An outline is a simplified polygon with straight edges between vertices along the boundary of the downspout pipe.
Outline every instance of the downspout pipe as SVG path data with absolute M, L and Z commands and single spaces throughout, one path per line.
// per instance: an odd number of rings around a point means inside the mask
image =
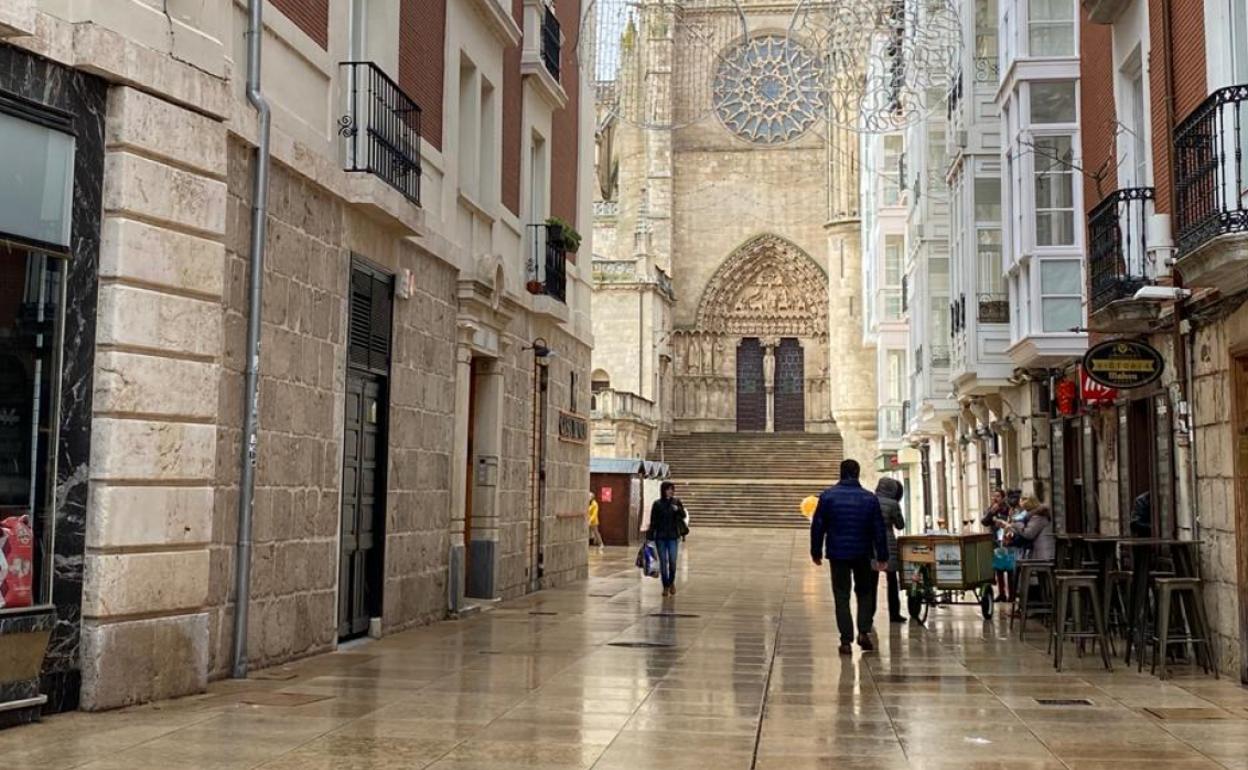
M 261 90 L 261 54 L 263 33 L 262 12 L 264 0 L 248 0 L 246 96 L 257 112 L 257 140 L 256 159 L 252 180 L 249 305 L 246 348 L 244 419 L 241 445 L 238 532 L 235 562 L 235 606 L 232 646 L 232 676 L 244 679 L 247 675 L 247 649 L 252 553 L 253 505 L 258 447 L 258 391 L 264 258 L 267 224 L 267 200 L 270 164 L 270 107 Z

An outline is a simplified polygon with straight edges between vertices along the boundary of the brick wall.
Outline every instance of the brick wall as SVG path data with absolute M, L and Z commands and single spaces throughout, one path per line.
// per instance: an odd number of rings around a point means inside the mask
M 521 45 L 516 45 L 504 51 L 503 68 L 502 166 L 501 170 L 502 180 L 501 201 L 513 214 L 520 215 L 522 124 L 522 100 L 523 89 L 520 69 L 522 53 Z M 518 25 L 523 26 L 523 0 L 512 0 L 512 14 Z
M 272 0 L 273 6 L 284 14 L 323 48 L 327 48 L 329 0 Z
M 582 0 L 560 0 L 557 6 L 557 14 L 564 38 L 561 54 L 561 82 L 568 97 L 566 108 L 553 114 L 551 173 L 551 213 L 577 227 L 577 194 L 579 153 L 578 139 L 579 131 L 579 72 L 576 51 Z M 569 253 L 569 260 L 576 256 Z
M 1171 210 L 1170 154 L 1172 135 L 1166 116 L 1166 69 L 1164 59 L 1165 41 L 1162 28 L 1163 4 L 1160 0 L 1149 0 L 1150 34 L 1149 79 L 1151 92 L 1150 107 L 1153 135 L 1154 180 L 1156 191 L 1156 212 L 1167 213 Z M 1172 64 L 1174 74 L 1175 94 L 1174 114 L 1176 123 L 1202 102 L 1207 95 L 1203 13 L 1175 12 L 1175 3 L 1170 3 L 1171 15 L 1171 34 L 1173 43 Z
M 405 92 L 414 99 L 422 111 L 422 138 L 439 151 L 442 147 L 444 51 L 446 20 L 446 0 L 404 0 L 400 12 L 399 63 L 399 83 Z
M 1083 166 L 1088 172 L 1084 179 L 1084 211 L 1090 211 L 1108 194 L 1117 188 L 1116 163 L 1116 140 L 1112 30 L 1109 25 L 1091 24 L 1085 11 L 1081 11 L 1080 90 L 1080 105 Z

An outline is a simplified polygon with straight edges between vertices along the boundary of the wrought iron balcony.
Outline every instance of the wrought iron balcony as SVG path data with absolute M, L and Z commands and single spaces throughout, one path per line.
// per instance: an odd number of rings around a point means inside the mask
M 998 59 L 995 57 L 975 57 L 974 61 L 975 75 L 975 79 L 976 83 L 981 83 L 990 84 L 995 86 L 1000 80 L 1000 68 Z
M 372 62 L 345 62 L 340 65 L 346 79 L 347 97 L 346 112 L 339 120 L 338 132 L 345 142 L 345 170 L 352 172 L 370 172 L 393 187 L 415 204 L 420 205 L 421 166 L 420 161 L 420 107 L 396 83 Z
M 550 7 L 545 7 L 543 14 L 541 29 L 541 59 L 546 68 L 555 80 L 559 82 L 560 76 L 561 31 L 559 22 L 554 12 Z
M 977 311 L 976 315 L 977 321 L 981 324 L 991 323 L 1002 324 L 1009 322 L 1009 303 L 1007 295 L 996 293 L 979 293 L 977 297 Z
M 532 250 L 527 270 L 527 287 L 530 293 L 549 296 L 561 302 L 566 302 L 566 250 L 563 227 L 553 222 L 527 226 L 531 236 Z
M 1124 188 L 1111 193 L 1094 208 L 1088 216 L 1090 311 L 1094 312 L 1117 300 L 1131 297 L 1141 287 L 1154 281 L 1156 268 L 1150 263 L 1147 238 L 1148 220 L 1152 213 L 1155 194 L 1153 188 Z
M 1248 231 L 1248 207 L 1244 205 L 1248 179 L 1248 156 L 1244 151 L 1244 142 L 1248 137 L 1248 114 L 1244 111 L 1248 98 L 1248 85 L 1237 85 L 1215 91 L 1176 128 L 1174 137 L 1176 210 L 1175 227 L 1178 254 L 1181 258 L 1219 235 Z

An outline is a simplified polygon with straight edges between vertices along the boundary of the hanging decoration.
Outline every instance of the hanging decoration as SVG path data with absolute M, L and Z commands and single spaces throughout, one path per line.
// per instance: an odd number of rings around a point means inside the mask
M 608 115 L 637 128 L 669 130 L 687 126 L 707 117 L 712 112 L 714 82 L 727 56 L 749 37 L 745 16 L 737 0 L 592 0 L 585 12 L 576 48 L 581 72 L 593 78 L 600 123 Z
M 788 37 L 792 45 L 814 50 L 820 62 L 820 83 L 824 96 L 825 118 L 831 125 L 863 133 L 885 133 L 905 129 L 945 106 L 949 93 L 955 88 L 962 47 L 961 23 L 953 0 L 800 0 L 789 22 Z

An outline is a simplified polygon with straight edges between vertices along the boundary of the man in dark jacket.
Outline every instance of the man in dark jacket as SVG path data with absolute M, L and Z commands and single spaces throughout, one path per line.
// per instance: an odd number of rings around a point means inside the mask
M 875 495 L 864 489 L 859 482 L 860 466 L 855 460 L 847 459 L 841 463 L 839 482 L 821 494 L 811 525 L 811 556 L 815 565 L 820 566 L 825 555 L 830 562 L 841 654 L 851 654 L 854 635 L 854 621 L 850 605 L 851 588 L 857 598 L 858 618 L 858 643 L 865 652 L 875 649 L 871 636 L 876 605 L 879 572 L 887 568 L 889 555 L 886 529 L 879 502 Z

